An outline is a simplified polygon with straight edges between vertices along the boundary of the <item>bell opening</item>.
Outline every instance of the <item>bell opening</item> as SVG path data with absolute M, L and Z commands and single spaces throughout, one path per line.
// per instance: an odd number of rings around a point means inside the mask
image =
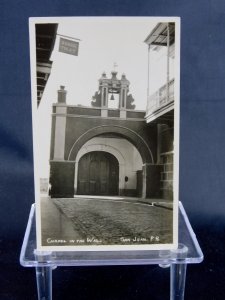
M 108 103 L 108 107 L 110 108 L 117 109 L 119 108 L 119 94 L 111 93 L 109 93 L 109 98 L 107 99 L 109 99 Z

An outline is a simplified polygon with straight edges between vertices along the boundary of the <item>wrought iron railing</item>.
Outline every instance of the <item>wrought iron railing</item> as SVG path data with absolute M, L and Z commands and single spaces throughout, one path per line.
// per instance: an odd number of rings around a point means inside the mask
M 162 108 L 170 103 L 174 101 L 174 79 L 173 79 L 169 81 L 168 88 L 168 97 L 167 94 L 167 84 L 163 85 L 158 91 L 148 97 L 147 106 L 147 115 L 148 115 Z

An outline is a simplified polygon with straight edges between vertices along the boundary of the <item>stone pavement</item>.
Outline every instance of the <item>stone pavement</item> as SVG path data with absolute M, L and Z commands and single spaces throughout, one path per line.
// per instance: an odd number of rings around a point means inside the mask
M 48 238 L 52 240 L 50 241 L 62 239 L 62 236 L 64 239 L 68 239 L 72 237 L 77 239 L 81 238 L 78 231 L 74 231 L 73 226 L 69 218 L 66 217 L 62 212 L 54 203 L 50 197 L 46 196 L 41 198 L 41 224 L 42 240 L 42 244 L 46 246 L 51 246 L 59 244 L 54 242 L 48 243 L 47 242 Z
M 43 241 L 47 241 L 48 238 L 57 239 L 63 239 L 66 245 L 132 245 L 143 244 L 168 243 L 172 243 L 172 210 L 154 206 L 151 201 L 145 199 L 141 202 L 139 198 L 117 197 L 93 197 L 77 196 L 73 198 L 66 198 L 52 199 L 47 197 L 43 199 L 41 204 L 43 213 L 42 223 L 43 237 Z

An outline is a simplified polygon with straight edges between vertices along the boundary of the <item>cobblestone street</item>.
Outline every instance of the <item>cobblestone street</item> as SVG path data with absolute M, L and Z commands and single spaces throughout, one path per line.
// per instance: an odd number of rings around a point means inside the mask
M 95 198 L 79 197 L 67 199 L 50 199 L 45 197 L 43 206 L 45 206 L 44 212 L 45 216 L 42 220 L 43 243 L 47 238 L 66 240 L 64 245 L 71 245 L 72 242 L 75 245 L 132 245 L 143 244 L 168 243 L 172 243 L 172 210 L 161 207 L 154 206 L 150 203 L 145 202 L 141 202 L 134 198 L 121 198 L 117 197 L 99 198 Z M 48 205 L 54 206 L 54 210 L 48 209 Z M 56 230 L 51 229 L 49 233 L 47 228 L 55 228 Z M 56 227 L 57 222 L 61 225 Z

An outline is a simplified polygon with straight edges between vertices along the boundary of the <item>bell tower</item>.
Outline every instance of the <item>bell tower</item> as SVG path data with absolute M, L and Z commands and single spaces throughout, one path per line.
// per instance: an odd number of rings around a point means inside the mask
M 122 118 L 126 118 L 127 99 L 127 97 L 129 89 L 129 82 L 126 78 L 125 74 L 122 74 L 122 77 L 120 81 L 120 94 L 119 101 L 120 117 Z
M 128 95 L 130 82 L 126 79 L 126 75 L 122 73 L 121 79 L 117 79 L 117 71 L 111 71 L 111 78 L 107 78 L 105 71 L 99 80 L 99 89 L 92 98 L 92 102 L 91 103 L 93 107 L 101 107 L 101 117 L 108 117 L 109 101 L 115 101 L 115 95 L 119 98 L 117 110 L 119 110 L 119 114 L 120 118 L 126 119 L 126 112 L 127 108 L 134 109 L 135 106 L 130 103 L 134 101 L 132 95 Z

